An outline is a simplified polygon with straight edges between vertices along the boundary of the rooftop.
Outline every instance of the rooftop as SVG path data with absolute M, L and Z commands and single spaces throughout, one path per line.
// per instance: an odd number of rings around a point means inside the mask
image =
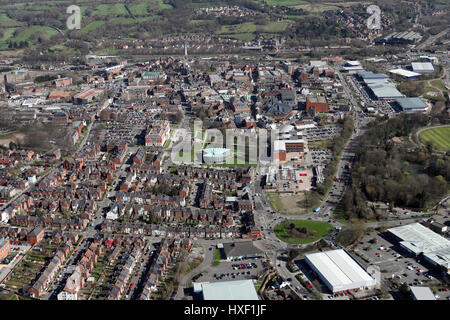
M 396 89 L 393 85 L 384 83 L 369 83 L 368 86 L 372 91 L 374 95 L 378 98 L 398 98 L 403 97 L 403 94 Z
M 258 254 L 263 252 L 263 251 L 254 245 L 253 241 L 246 241 L 242 242 L 233 242 L 225 243 L 223 244 L 226 257 L 235 257 L 254 254 Z
M 405 98 L 397 98 L 396 101 L 401 107 L 403 110 L 416 109 L 425 109 L 428 107 L 427 106 L 420 98 L 416 97 L 407 97 Z
M 419 287 L 411 286 L 410 288 L 412 293 L 416 300 L 436 300 L 436 299 L 433 293 L 430 288 L 426 287 Z
M 412 62 L 411 64 L 413 71 L 421 72 L 422 71 L 434 71 L 434 68 L 431 62 Z
M 360 286 L 376 285 L 376 281 L 350 256 L 343 249 L 339 249 L 325 252 L 320 252 L 306 255 L 307 260 L 315 266 L 317 270 L 321 273 L 323 277 L 327 279 L 327 280 L 334 289 L 345 288 L 354 283 Z
M 419 223 L 414 223 L 407 225 L 401 226 L 389 229 L 389 231 L 396 236 L 401 239 L 401 244 L 406 247 L 410 250 L 417 254 L 422 252 L 425 253 L 432 252 L 438 250 L 446 249 L 450 250 L 450 241 L 448 240 Z
M 209 283 L 201 283 L 203 294 L 204 300 L 259 300 L 252 280 L 238 280 L 236 281 L 229 281 Z

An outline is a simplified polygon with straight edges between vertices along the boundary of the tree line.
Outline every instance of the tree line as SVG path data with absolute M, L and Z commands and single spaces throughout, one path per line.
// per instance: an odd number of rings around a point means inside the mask
M 345 217 L 349 219 L 353 218 L 362 219 L 373 217 L 374 213 L 367 205 L 367 201 L 376 202 L 380 201 L 389 203 L 390 207 L 407 207 L 417 209 L 423 209 L 433 201 L 437 200 L 447 192 L 450 179 L 450 160 L 448 155 L 439 155 L 434 153 L 432 146 L 423 150 L 412 147 L 405 142 L 410 134 L 419 128 L 427 125 L 429 120 L 428 115 L 418 114 L 404 115 L 385 121 L 384 117 L 373 122 L 372 126 L 361 139 L 355 155 L 355 161 L 352 171 L 352 187 L 347 190 L 343 199 L 342 204 Z M 394 138 L 402 138 L 401 142 Z

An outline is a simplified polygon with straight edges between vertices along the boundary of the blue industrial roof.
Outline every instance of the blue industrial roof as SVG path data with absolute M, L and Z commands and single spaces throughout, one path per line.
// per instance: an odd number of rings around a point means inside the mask
M 377 84 L 368 84 L 369 87 L 377 98 L 398 98 L 403 97 L 403 94 L 400 92 L 392 85 L 390 84 L 381 83 Z
M 397 98 L 396 100 L 403 110 L 414 109 L 423 109 L 427 108 L 427 106 L 420 98 L 416 97 L 413 97 L 409 98 Z

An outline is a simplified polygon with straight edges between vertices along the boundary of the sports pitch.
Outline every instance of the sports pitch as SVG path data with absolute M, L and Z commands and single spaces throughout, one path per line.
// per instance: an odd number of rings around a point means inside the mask
M 422 143 L 424 143 L 427 141 L 431 141 L 439 150 L 444 151 L 450 151 L 450 127 L 443 127 L 439 128 L 433 128 L 422 131 L 419 136 Z

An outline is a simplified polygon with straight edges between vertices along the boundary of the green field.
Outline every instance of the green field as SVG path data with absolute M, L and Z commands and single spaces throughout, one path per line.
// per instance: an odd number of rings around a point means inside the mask
M 316 241 L 330 233 L 333 229 L 333 226 L 331 224 L 319 221 L 301 220 L 286 220 L 275 226 L 274 231 L 277 237 L 281 240 L 288 243 L 295 244 L 301 244 L 310 243 Z M 290 235 L 288 231 L 288 226 L 292 223 L 294 223 L 296 228 L 304 227 L 317 235 L 313 238 L 298 238 Z
M 105 21 L 96 21 L 82 28 L 79 32 L 82 34 L 90 31 L 100 27 L 104 25 L 105 23 Z
M 3 29 L 3 35 L 0 39 L 0 49 L 4 49 L 8 48 L 8 44 L 7 40 L 8 40 L 13 37 L 13 36 L 15 29 L 16 28 L 9 28 L 7 29 Z
M 19 22 L 11 19 L 4 13 L 0 13 L 0 26 L 3 27 L 13 27 L 20 26 L 23 24 Z
M 191 8 L 201 8 L 218 7 L 225 6 L 229 5 L 225 2 L 219 1 L 212 1 L 210 2 L 203 2 L 197 3 L 199 2 L 194 2 L 188 5 Z
M 216 33 L 221 34 L 241 34 L 257 32 L 266 32 L 275 33 L 284 31 L 287 27 L 291 21 L 287 20 L 282 21 L 269 21 L 263 25 L 258 25 L 252 22 L 246 22 L 241 24 L 226 26 L 224 26 Z
M 308 1 L 302 0 L 260 0 L 258 1 L 263 2 L 267 5 L 276 6 L 293 6 L 310 3 Z
M 34 42 L 32 38 L 36 33 L 41 33 L 45 35 L 50 38 L 50 37 L 55 35 L 58 34 L 58 31 L 50 27 L 46 26 L 32 26 L 25 29 L 14 36 L 10 37 L 10 41 L 15 42 L 19 42 L 23 41 Z
M 102 4 L 97 7 L 97 9 L 93 12 L 92 16 L 105 16 L 122 15 L 126 15 L 129 13 L 126 9 L 124 4 Z
M 166 4 L 163 0 L 145 0 L 137 4 L 130 7 L 129 7 L 131 12 L 135 15 L 137 16 L 142 15 L 147 15 L 154 11 L 156 9 L 162 10 L 167 9 L 173 9 L 173 8 L 170 4 Z
M 216 32 L 217 35 L 224 37 L 247 41 L 255 39 L 257 33 L 276 33 L 283 32 L 288 26 L 292 21 L 288 20 L 282 21 L 269 21 L 263 25 L 258 25 L 252 22 L 247 22 L 239 24 L 234 25 L 222 26 L 221 29 Z
M 420 133 L 419 137 L 422 142 L 431 141 L 439 150 L 444 151 L 450 151 L 450 127 L 443 127 L 441 128 L 434 128 L 428 129 Z

